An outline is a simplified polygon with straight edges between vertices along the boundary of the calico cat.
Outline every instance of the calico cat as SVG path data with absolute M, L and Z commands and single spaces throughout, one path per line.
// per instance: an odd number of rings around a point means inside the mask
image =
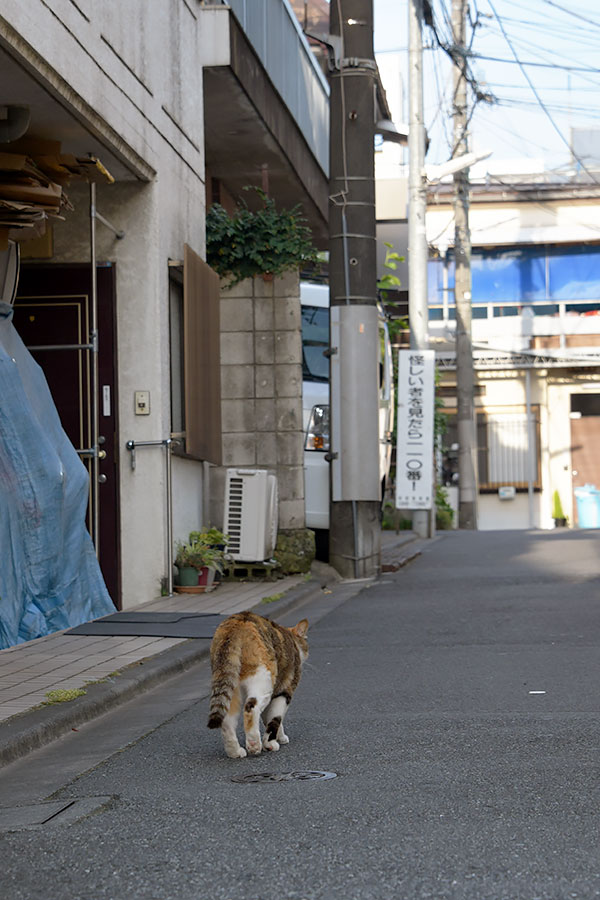
M 226 754 L 232 758 L 243 758 L 248 754 L 259 755 L 262 749 L 276 751 L 289 740 L 283 729 L 283 719 L 301 676 L 301 668 L 308 655 L 307 632 L 309 623 L 305 618 L 292 628 L 282 626 L 256 614 L 247 611 L 232 615 L 219 625 L 211 642 L 212 691 L 208 724 L 209 728 L 221 728 Z M 243 714 L 246 749 L 240 746 L 236 732 L 237 721 L 243 706 Z M 260 723 L 261 714 L 266 730 L 261 744 Z

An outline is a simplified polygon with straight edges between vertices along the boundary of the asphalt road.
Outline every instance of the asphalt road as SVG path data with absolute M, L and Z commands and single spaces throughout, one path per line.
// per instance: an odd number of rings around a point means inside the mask
M 285 723 L 291 742 L 277 753 L 235 761 L 224 757 L 219 734 L 206 730 L 208 671 L 203 665 L 0 772 L 0 806 L 22 805 L 41 799 L 104 798 L 97 812 L 64 825 L 60 815 L 41 827 L 0 834 L 2 900 L 277 900 L 367 900 L 461 898 L 477 900 L 559 900 L 600 897 L 599 784 L 600 532 L 554 532 L 446 533 L 407 567 L 360 591 L 319 621 L 310 634 L 311 657 Z M 230 781 L 234 775 L 312 770 L 335 771 L 336 779 L 242 784 Z

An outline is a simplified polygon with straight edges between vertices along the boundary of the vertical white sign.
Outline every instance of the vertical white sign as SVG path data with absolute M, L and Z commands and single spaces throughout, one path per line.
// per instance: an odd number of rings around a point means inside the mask
M 396 466 L 396 508 L 413 509 L 431 509 L 433 497 L 433 451 L 435 350 L 400 350 L 398 369 L 398 400 Z

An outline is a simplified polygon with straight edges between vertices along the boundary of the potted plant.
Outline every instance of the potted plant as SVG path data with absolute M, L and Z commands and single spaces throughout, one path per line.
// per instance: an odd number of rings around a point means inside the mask
M 198 592 L 212 586 L 215 573 L 222 573 L 225 559 L 224 551 L 210 545 L 204 540 L 193 536 L 198 533 L 191 533 L 189 542 L 178 542 L 176 546 L 176 552 L 175 564 L 178 568 L 177 587 L 185 589 L 194 589 Z
M 222 574 L 225 566 L 229 559 L 227 552 L 227 546 L 229 542 L 229 537 L 216 527 L 212 526 L 198 531 L 194 531 L 190 532 L 189 539 L 191 543 L 198 542 L 206 545 L 210 548 L 221 552 L 214 555 L 218 564 L 214 569 L 214 584 L 220 583 Z
M 230 537 L 215 527 L 212 526 L 200 531 L 194 531 L 190 532 L 189 539 L 190 543 L 201 542 L 209 546 L 225 551 Z
M 176 550 L 175 565 L 178 569 L 177 582 L 179 586 L 198 586 L 198 570 L 192 561 L 193 557 L 193 551 L 189 543 L 179 541 L 176 545 Z
M 214 203 L 206 215 L 206 257 L 209 264 L 220 276 L 229 278 L 229 287 L 257 275 L 269 278 L 317 260 L 317 253 L 312 244 L 311 233 L 298 205 L 290 210 L 277 210 L 274 201 L 257 187 L 248 186 L 243 190 L 254 190 L 262 200 L 264 206 L 253 212 L 242 198 L 232 217 L 220 204 Z
M 566 527 L 568 520 L 564 513 L 559 493 L 556 489 L 553 494 L 553 509 L 552 514 L 554 521 L 555 527 Z

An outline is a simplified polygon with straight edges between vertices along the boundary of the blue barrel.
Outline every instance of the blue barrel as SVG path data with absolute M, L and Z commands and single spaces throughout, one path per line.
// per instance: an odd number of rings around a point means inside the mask
M 574 494 L 576 499 L 578 520 L 578 526 L 581 528 L 600 528 L 600 492 L 595 485 L 589 484 L 584 485 L 586 486 L 574 488 Z

